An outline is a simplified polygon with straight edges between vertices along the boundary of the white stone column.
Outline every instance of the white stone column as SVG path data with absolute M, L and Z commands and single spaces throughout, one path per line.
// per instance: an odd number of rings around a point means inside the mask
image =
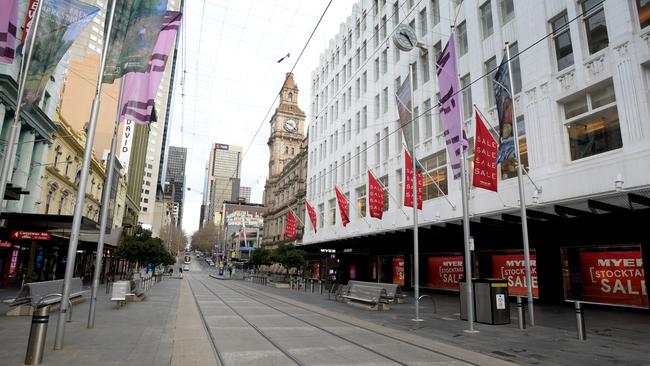
M 30 192 L 29 195 L 23 196 L 23 204 L 21 213 L 37 213 L 39 208 L 37 204 L 41 198 L 43 189 L 45 189 L 43 179 L 49 151 L 49 143 L 45 141 L 37 142 L 36 141 L 33 152 L 33 163 L 27 183 L 26 190 Z M 44 205 L 43 201 L 40 205 Z
M 617 57 L 615 61 L 616 68 L 616 72 L 614 76 L 614 82 L 617 92 L 617 98 L 618 110 L 621 122 L 620 126 L 623 139 L 623 145 L 630 144 L 634 145 L 644 140 L 648 134 L 647 128 L 643 123 L 642 114 L 638 107 L 643 105 L 639 99 L 639 91 L 643 89 L 638 72 L 639 66 L 633 63 L 628 49 L 629 41 L 614 47 Z
M 18 145 L 16 148 L 17 155 L 16 156 L 17 161 L 14 166 L 14 170 L 11 178 L 11 182 L 14 187 L 26 188 L 29 175 L 31 168 L 32 159 L 35 141 L 35 135 L 34 131 L 30 129 L 21 132 L 19 136 Z M 23 199 L 21 196 L 21 199 L 16 201 L 9 201 L 7 207 L 9 212 L 21 212 L 22 208 Z

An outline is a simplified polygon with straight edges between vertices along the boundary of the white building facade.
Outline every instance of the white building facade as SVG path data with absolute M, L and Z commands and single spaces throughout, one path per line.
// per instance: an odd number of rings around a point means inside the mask
M 469 159 L 472 165 L 475 126 L 473 105 L 477 106 L 495 129 L 499 126 L 491 83 L 492 78 L 505 53 L 505 44 L 509 43 L 512 63 L 522 162 L 532 179 L 524 178 L 526 202 L 542 228 L 556 220 L 593 217 L 647 208 L 650 186 L 650 123 L 649 119 L 650 23 L 637 1 L 513 0 L 397 0 L 360 0 L 322 54 L 318 68 L 312 72 L 312 98 L 310 111 L 307 200 L 318 212 L 317 232 L 308 225 L 303 244 L 315 248 L 339 248 L 354 253 L 357 247 L 372 247 L 367 236 L 381 234 L 393 241 L 394 252 L 404 256 L 408 265 L 412 251 L 412 207 L 403 208 L 404 152 L 394 94 L 414 66 L 415 155 L 428 172 L 424 175 L 423 208 L 419 213 L 420 229 L 440 234 L 440 238 L 424 236 L 424 253 L 447 252 L 462 255 L 462 234 L 455 235 L 462 216 L 460 181 L 454 180 L 448 160 L 437 104 L 440 97 L 434 63 L 448 39 L 455 19 L 456 47 L 466 133 L 470 143 Z M 498 168 L 499 193 L 471 188 L 469 208 L 477 250 L 521 249 L 521 225 L 509 227 L 513 243 L 500 248 L 485 226 L 519 219 L 519 196 L 515 162 L 504 162 Z M 367 169 L 387 187 L 386 209 L 382 220 L 370 218 L 367 208 Z M 398 24 L 409 24 L 417 34 L 418 47 L 407 53 L 397 50 L 390 37 Z M 554 242 L 552 252 L 542 253 L 542 243 L 553 240 L 536 236 L 534 223 L 530 241 L 552 270 L 551 261 L 561 262 L 559 253 L 566 243 Z M 350 223 L 343 228 L 334 190 L 335 185 L 350 199 Z M 371 249 L 372 280 L 377 280 L 377 261 Z M 629 243 L 649 244 L 631 234 Z M 340 268 L 343 278 L 352 276 L 352 269 Z M 358 268 L 367 265 L 355 263 L 356 278 L 364 275 Z M 581 239 L 584 245 L 608 243 Z

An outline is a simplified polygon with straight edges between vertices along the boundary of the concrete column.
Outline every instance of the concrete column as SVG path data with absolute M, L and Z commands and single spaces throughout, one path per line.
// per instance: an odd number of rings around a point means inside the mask
M 3 124 L 2 129 L 0 132 L 0 140 L 2 140 L 4 144 L 1 156 L 0 154 L 1 161 L 5 159 L 13 159 L 16 155 L 9 156 L 8 151 L 11 151 L 10 146 L 5 142 L 8 140 L 11 128 L 12 123 L 8 121 L 8 122 Z M 8 178 L 6 183 L 13 183 L 12 178 L 12 172 L 10 169 Z M 3 207 L 8 207 L 10 201 L 6 201 L 0 200 L 0 205 L 3 205 Z M 22 124 L 19 124 L 18 129 L 18 134 L 22 128 Z
M 43 188 L 42 178 L 43 178 L 49 151 L 49 144 L 44 141 L 36 142 L 33 151 L 33 165 L 30 172 L 26 187 L 26 190 L 30 192 L 28 195 L 22 197 L 23 202 L 22 211 L 24 213 L 36 213 L 40 206 L 37 205 L 41 197 Z M 39 204 L 43 205 L 46 203 L 42 202 Z
M 6 113 L 6 106 L 2 103 L 0 101 L 0 130 L 1 132 L 4 125 L 4 121 Z
M 11 181 L 12 185 L 16 187 L 26 188 L 29 175 L 31 168 L 32 159 L 35 141 L 35 135 L 34 131 L 30 129 L 21 132 L 16 150 L 17 154 Z M 9 201 L 7 204 L 7 208 L 9 212 L 21 212 L 22 208 L 23 199 L 21 196 L 21 199 L 16 201 Z

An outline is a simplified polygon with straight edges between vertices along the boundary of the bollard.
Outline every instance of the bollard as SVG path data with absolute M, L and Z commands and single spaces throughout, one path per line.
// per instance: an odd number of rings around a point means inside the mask
M 42 363 L 48 326 L 50 309 L 50 305 L 46 305 L 44 306 L 38 306 L 34 309 L 26 353 L 24 365 L 37 365 Z
M 321 280 L 319 280 L 319 287 L 320 293 L 322 296 L 323 292 L 323 281 Z
M 310 279 L 310 287 L 311 293 L 314 293 L 314 280 L 312 279 Z
M 526 327 L 525 316 L 525 310 L 523 301 L 521 297 L 517 297 L 517 309 L 518 317 L 519 329 L 523 331 Z
M 307 292 L 307 278 L 304 278 L 303 281 L 304 292 Z
M 585 326 L 584 313 L 581 302 L 576 300 L 575 304 L 575 308 L 577 328 L 577 338 L 582 341 L 586 341 L 586 335 Z

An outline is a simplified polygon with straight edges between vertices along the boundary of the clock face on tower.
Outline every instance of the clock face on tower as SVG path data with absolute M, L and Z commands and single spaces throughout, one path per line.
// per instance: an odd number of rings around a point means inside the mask
M 284 122 L 284 129 L 288 132 L 292 133 L 297 131 L 297 123 L 293 119 L 289 119 Z

